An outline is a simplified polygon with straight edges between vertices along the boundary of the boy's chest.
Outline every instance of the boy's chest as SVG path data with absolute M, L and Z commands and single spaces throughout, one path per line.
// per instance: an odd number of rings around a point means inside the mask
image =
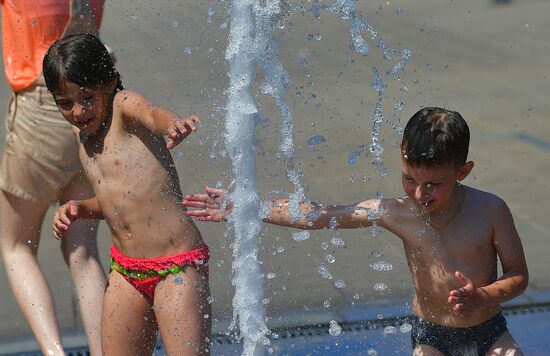
M 438 261 L 443 264 L 447 264 L 454 265 L 463 263 L 468 264 L 484 256 L 492 255 L 494 250 L 493 239 L 493 229 L 492 222 L 486 219 L 482 220 L 470 221 L 467 219 L 461 219 L 447 229 L 439 230 L 427 224 L 407 236 L 405 243 L 408 255 L 421 263 L 429 264 Z
M 140 160 L 146 150 L 141 143 L 130 136 L 125 136 L 114 132 L 110 132 L 100 141 L 95 141 L 83 142 L 80 151 L 80 157 L 87 175 L 90 180 L 96 185 L 100 179 L 114 179 L 123 177 L 130 171 L 143 170 L 143 160 Z

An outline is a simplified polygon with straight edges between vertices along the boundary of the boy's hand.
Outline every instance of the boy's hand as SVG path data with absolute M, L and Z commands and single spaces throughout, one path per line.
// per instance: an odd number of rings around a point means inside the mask
M 182 201 L 182 205 L 189 207 L 198 208 L 195 210 L 189 210 L 185 213 L 189 216 L 194 216 L 199 221 L 209 221 L 218 222 L 226 220 L 226 216 L 230 215 L 232 208 L 232 204 L 230 201 L 226 201 L 226 192 L 225 190 L 213 188 L 206 186 L 204 189 L 205 194 L 192 194 L 186 195 L 185 200 Z M 225 209 L 222 208 L 225 201 Z
M 201 121 L 199 117 L 195 116 L 191 116 L 182 120 L 173 121 L 171 126 L 168 128 L 167 133 L 168 139 L 167 148 L 171 149 L 181 142 L 184 138 L 188 136 L 192 132 L 196 132 L 197 128 L 195 124 Z
M 72 200 L 62 205 L 56 210 L 53 220 L 52 228 L 56 239 L 60 240 L 67 231 L 71 223 L 75 220 L 79 218 L 79 206 L 78 202 Z
M 455 275 L 456 279 L 464 286 L 460 288 L 449 292 L 448 303 L 454 304 L 453 309 L 456 314 L 463 316 L 467 316 L 473 313 L 477 309 L 481 307 L 483 303 L 483 297 L 481 291 L 475 287 L 472 281 L 462 273 L 456 270 Z

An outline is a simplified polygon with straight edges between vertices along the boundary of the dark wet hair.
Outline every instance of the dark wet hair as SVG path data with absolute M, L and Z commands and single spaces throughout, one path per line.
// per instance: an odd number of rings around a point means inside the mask
M 452 164 L 456 167 L 460 167 L 466 163 L 469 148 L 470 134 L 468 126 L 466 122 L 458 112 L 448 110 L 437 107 L 428 107 L 422 109 L 413 115 L 406 125 L 401 145 L 402 155 L 411 166 L 426 166 L 431 167 Z
M 43 72 L 48 90 L 52 93 L 60 89 L 65 81 L 69 81 L 83 87 L 89 87 L 99 85 L 105 85 L 115 78 L 117 79 L 117 90 L 123 90 L 121 79 L 118 72 L 115 68 L 112 59 L 103 43 L 96 37 L 90 34 L 77 34 L 62 38 L 54 43 L 48 50 L 43 61 Z

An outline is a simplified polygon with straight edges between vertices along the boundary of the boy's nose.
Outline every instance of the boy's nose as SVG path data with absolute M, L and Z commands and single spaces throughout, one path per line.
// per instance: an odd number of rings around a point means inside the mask
M 423 197 L 425 197 L 427 196 L 426 191 L 420 186 L 416 188 L 415 193 L 415 198 L 417 201 L 421 201 Z
M 76 120 L 82 119 L 85 113 L 85 107 L 79 104 L 74 104 L 73 109 L 73 115 Z

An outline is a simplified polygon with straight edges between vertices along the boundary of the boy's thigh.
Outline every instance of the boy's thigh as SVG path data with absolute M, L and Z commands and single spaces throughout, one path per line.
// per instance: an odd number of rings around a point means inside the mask
M 161 336 L 168 355 L 193 355 L 209 353 L 211 332 L 211 314 L 210 293 L 208 279 L 204 272 L 200 272 L 193 268 L 187 268 L 185 272 L 176 276 L 170 275 L 158 284 L 154 296 L 155 311 Z
M 104 355 L 151 355 L 155 344 L 158 330 L 156 324 L 156 319 L 150 302 L 116 271 L 111 271 L 108 278 L 108 281 L 103 303 L 101 330 L 102 346 Z
M 513 338 L 509 331 L 504 332 L 493 345 L 487 355 L 494 356 L 524 356 L 523 352 L 520 350 L 519 346 Z

